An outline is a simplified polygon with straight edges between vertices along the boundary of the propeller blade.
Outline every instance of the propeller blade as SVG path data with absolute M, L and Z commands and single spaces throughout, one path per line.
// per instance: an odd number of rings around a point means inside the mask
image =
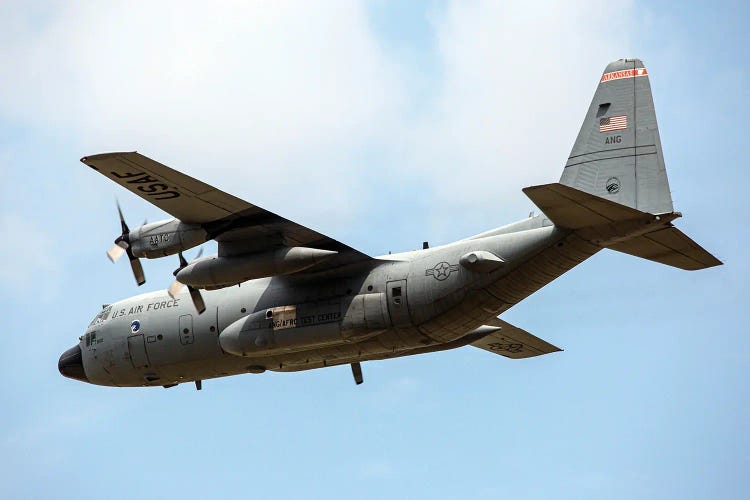
M 193 303 L 199 315 L 202 314 L 206 309 L 205 303 L 199 290 L 191 286 L 187 287 Z M 167 293 L 173 298 L 179 293 L 184 285 L 178 281 L 176 279 L 170 286 Z M 181 251 L 178 254 L 180 265 L 173 273 L 176 276 L 183 269 L 189 265 Z M 200 251 L 196 259 L 202 254 L 202 247 Z
M 119 200 L 116 200 L 116 203 L 117 207 L 123 235 L 125 235 L 129 233 L 129 229 L 124 219 L 124 218 L 119 202 Z
M 130 259 L 130 263 L 133 273 L 135 279 L 138 285 L 139 286 L 143 285 L 146 281 L 144 273 L 143 268 L 138 258 L 132 257 L 129 254 Z
M 174 280 L 167 290 L 170 297 L 174 299 L 180 292 L 182 289 L 184 285 L 178 281 Z
M 196 256 L 195 256 L 193 260 L 197 260 L 198 259 L 202 256 L 203 252 L 203 247 L 200 247 L 198 252 Z
M 189 292 L 194 305 L 199 315 L 203 313 L 206 309 L 205 303 L 199 290 L 189 286 L 188 287 Z
M 180 264 L 179 269 L 180 270 L 186 267 L 188 264 L 182 252 L 180 251 L 178 254 Z
M 126 251 L 120 244 L 115 244 L 106 252 L 108 257 L 110 261 L 114 263 L 121 258 Z
M 106 253 L 108 257 L 113 263 L 120 259 L 123 254 L 127 254 L 129 259 L 132 271 L 137 284 L 139 286 L 143 285 L 146 281 L 142 265 L 139 259 L 133 255 L 129 242 L 129 228 L 125 222 L 122 210 L 118 200 L 116 200 L 116 205 L 121 226 L 122 234 L 115 239 L 114 244 Z

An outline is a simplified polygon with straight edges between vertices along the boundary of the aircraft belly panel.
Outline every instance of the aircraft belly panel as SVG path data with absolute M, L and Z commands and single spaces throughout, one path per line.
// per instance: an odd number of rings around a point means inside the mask
M 563 274 L 598 252 L 601 248 L 586 241 L 574 234 L 570 234 L 555 245 L 544 250 L 508 274 L 486 288 L 489 292 L 503 302 L 512 306 L 519 302 Z
M 397 353 L 402 353 L 412 349 L 423 347 L 424 336 L 415 328 L 405 328 L 388 330 L 375 337 L 359 342 L 281 355 L 274 358 L 279 361 L 279 366 L 268 366 L 268 370 L 279 371 L 300 371 L 375 359 L 381 359 L 403 355 Z

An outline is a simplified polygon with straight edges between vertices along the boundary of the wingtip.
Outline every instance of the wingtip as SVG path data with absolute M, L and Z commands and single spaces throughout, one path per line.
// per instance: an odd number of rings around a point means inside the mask
M 700 266 L 690 268 L 686 268 L 685 270 L 692 271 L 696 271 L 708 269 L 716 267 L 723 266 L 724 262 L 712 255 L 710 255 L 713 259 L 713 260 Z
M 85 156 L 80 159 L 81 162 L 89 166 L 93 166 L 91 162 L 96 160 L 100 160 L 118 156 L 120 155 L 137 153 L 137 151 L 126 151 L 103 153 L 99 153 Z

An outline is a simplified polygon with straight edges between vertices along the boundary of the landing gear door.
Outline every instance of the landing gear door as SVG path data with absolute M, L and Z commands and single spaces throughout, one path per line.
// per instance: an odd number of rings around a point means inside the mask
M 407 280 L 387 281 L 387 290 L 388 308 L 392 325 L 396 327 L 403 327 L 410 326 L 411 322 L 409 313 L 407 291 Z

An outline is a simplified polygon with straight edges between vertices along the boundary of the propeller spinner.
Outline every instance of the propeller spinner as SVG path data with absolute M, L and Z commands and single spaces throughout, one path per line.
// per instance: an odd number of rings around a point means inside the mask
M 135 280 L 138 286 L 142 285 L 146 282 L 143 268 L 139 259 L 133 255 L 129 239 L 130 231 L 124 219 L 123 214 L 118 201 L 117 206 L 122 232 L 114 241 L 114 245 L 106 252 L 109 259 L 114 263 L 121 258 L 123 254 L 127 254 Z

